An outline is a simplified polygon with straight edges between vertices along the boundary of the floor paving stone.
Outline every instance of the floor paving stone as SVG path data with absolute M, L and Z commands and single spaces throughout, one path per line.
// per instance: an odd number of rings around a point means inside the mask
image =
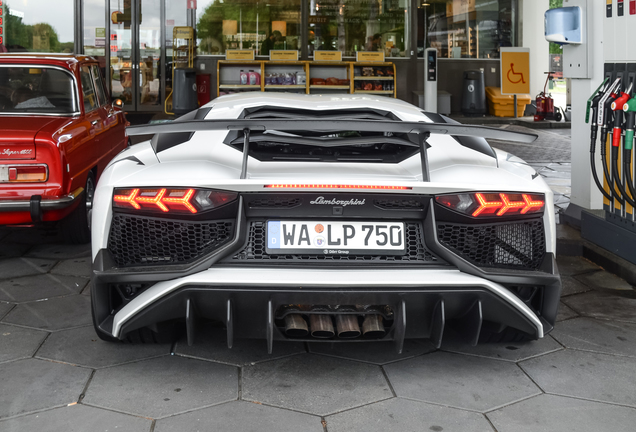
M 238 371 L 236 367 L 211 362 L 177 356 L 165 356 L 163 357 L 97 370 L 88 388 L 83 402 L 90 405 L 113 409 L 117 411 L 154 418 L 160 418 L 236 399 L 238 395 Z
M 96 408 L 80 404 L 59 408 L 6 420 L 0 422 L 0 430 L 7 432 L 38 431 L 91 432 L 111 431 L 124 432 L 137 432 L 150 431 L 152 420 L 114 412 L 108 410 Z
M 609 354 L 615 354 L 636 357 L 636 324 L 596 320 L 588 318 L 576 318 L 559 324 L 551 335 L 562 344 L 568 348 L 580 349 Z
M 559 306 L 559 308 L 556 320 L 558 322 L 570 319 L 579 316 L 576 312 L 562 302 L 561 302 Z
M 90 278 L 92 274 L 91 261 L 91 257 L 85 257 L 81 258 L 76 258 L 62 261 L 51 270 L 51 273 L 55 274 L 64 275 L 75 275 Z
M 90 243 L 83 245 L 75 245 L 54 243 L 52 244 L 37 244 L 33 246 L 25 256 L 58 260 L 65 260 L 82 257 L 91 257 L 91 247 Z
M 537 384 L 547 393 L 625 405 L 636 406 L 636 363 L 636 359 L 582 351 L 570 350 L 565 350 L 521 362 L 520 365 Z
M 164 419 L 157 420 L 154 432 L 171 432 L 175 431 L 186 432 L 211 431 L 218 432 L 261 431 L 294 432 L 304 431 L 311 432 L 324 432 L 320 417 L 291 411 L 250 402 L 236 401 Z
M 12 227 L 8 229 L 7 234 L 3 241 L 20 243 L 32 245 L 54 243 L 64 243 L 64 240 L 57 230 L 48 230 L 33 228 Z
M 0 320 L 2 320 L 9 312 L 15 305 L 11 303 L 3 302 L 0 301 Z
M 92 326 L 66 330 L 53 333 L 37 352 L 37 357 L 47 359 L 94 368 L 101 368 L 145 359 L 170 354 L 171 344 L 128 344 L 107 342 L 100 340 Z
M 32 247 L 32 245 L 12 242 L 0 240 L 0 257 L 20 257 Z
M 26 359 L 0 364 L 0 380 L 2 387 L 0 394 L 0 418 L 15 416 L 21 414 L 70 404 L 77 401 L 91 374 L 91 370 L 37 359 Z
M 406 432 L 437 431 L 452 432 L 492 432 L 492 428 L 483 415 L 456 409 L 431 405 L 421 402 L 397 398 L 387 400 L 326 417 L 327 427 L 328 432 L 347 432 L 354 431 L 377 432 L 395 431 Z
M 509 362 L 443 352 L 438 352 L 383 366 L 398 397 L 402 397 L 454 407 L 484 412 L 540 393 L 540 391 L 516 364 Z
M 66 276 L 47 274 L 34 276 L 11 279 L 0 282 L 0 300 L 19 303 L 24 302 L 39 300 L 73 294 L 78 294 L 88 283 L 90 279 L 74 276 Z
M 590 273 L 577 275 L 573 278 L 583 283 L 596 289 L 613 290 L 625 290 L 629 291 L 633 290 L 633 287 L 623 279 L 606 271 L 601 271 Z
M 0 324 L 0 362 L 15 360 L 32 356 L 42 343 L 49 333 L 41 331 L 2 324 Z
M 562 287 L 562 291 L 561 296 L 564 297 L 589 291 L 595 286 L 585 284 L 571 276 L 561 276 Z
M 303 343 L 278 343 L 274 345 L 273 353 L 268 355 L 266 340 L 234 339 L 232 350 L 227 348 L 226 330 L 219 328 L 210 328 L 209 330 L 197 332 L 193 346 L 188 346 L 184 337 L 177 343 L 174 352 L 176 354 L 217 361 L 239 366 L 257 363 L 261 361 L 265 361 L 287 356 L 307 352 Z
M 596 432 L 600 431 L 623 432 L 633 432 L 636 421 L 636 409 L 552 395 L 540 395 L 540 396 L 526 400 L 487 414 L 487 416 L 499 432 L 543 432 L 548 431 L 571 432 Z
M 599 266 L 584 258 L 579 256 L 571 256 L 559 255 L 557 258 L 557 263 L 559 271 L 562 276 L 570 276 L 583 273 L 592 271 L 601 270 Z
M 18 305 L 8 313 L 3 322 L 53 331 L 83 326 L 86 326 L 92 323 L 90 304 L 90 299 L 85 296 L 77 295 L 72 295 L 65 297 L 55 298 L 29 303 L 23 303 Z
M 386 380 L 379 366 L 324 356 L 305 354 L 261 363 L 243 368 L 243 399 L 317 415 L 326 415 L 388 398 L 393 396 Z
M 313 353 L 327 355 L 381 365 L 435 351 L 435 347 L 428 341 L 405 340 L 404 346 L 402 354 L 397 353 L 392 343 L 383 342 L 369 343 L 321 343 L 309 344 L 309 351 Z
M 536 341 L 517 342 L 507 343 L 488 343 L 472 346 L 466 343 L 464 339 L 455 334 L 445 338 L 442 345 L 442 350 L 451 352 L 474 355 L 482 357 L 511 361 L 516 362 L 525 359 L 541 355 L 558 350 L 563 348 L 555 340 L 548 336 Z
M 566 297 L 562 301 L 574 310 L 581 315 L 603 319 L 626 321 L 636 323 L 636 300 L 634 293 L 626 291 L 617 291 L 613 293 L 598 291 L 592 291 L 587 293 Z
M 56 262 L 51 260 L 32 258 L 11 258 L 9 259 L 0 259 L 0 280 L 47 273 Z

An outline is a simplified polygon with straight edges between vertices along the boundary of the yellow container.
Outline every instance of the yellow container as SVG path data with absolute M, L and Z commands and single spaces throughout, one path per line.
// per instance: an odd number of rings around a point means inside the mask
M 499 117 L 514 117 L 514 96 L 510 95 L 502 95 L 500 87 L 486 87 L 486 95 L 488 100 L 489 112 L 492 115 Z M 531 103 L 531 99 L 530 95 L 517 95 L 517 108 L 518 116 L 523 116 L 526 105 Z

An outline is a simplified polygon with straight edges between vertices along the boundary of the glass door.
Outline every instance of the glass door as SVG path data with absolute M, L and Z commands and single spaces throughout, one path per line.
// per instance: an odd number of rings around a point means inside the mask
M 162 102 L 165 95 L 163 90 L 165 77 L 162 77 L 161 68 L 163 55 L 161 47 L 161 31 L 163 0 L 110 0 L 110 35 L 110 86 L 112 96 L 121 99 L 124 103 L 124 109 L 132 111 L 159 111 L 163 109 Z

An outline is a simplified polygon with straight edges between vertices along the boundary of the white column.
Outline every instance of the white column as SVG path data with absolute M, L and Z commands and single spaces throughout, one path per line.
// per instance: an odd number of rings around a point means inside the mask
M 546 78 L 545 72 L 549 71 L 549 43 L 545 40 L 544 31 L 544 14 L 549 8 L 549 0 L 520 0 L 519 4 L 520 14 L 520 31 L 521 37 L 520 46 L 530 48 L 530 89 L 531 93 L 530 95 L 533 99 L 543 90 Z

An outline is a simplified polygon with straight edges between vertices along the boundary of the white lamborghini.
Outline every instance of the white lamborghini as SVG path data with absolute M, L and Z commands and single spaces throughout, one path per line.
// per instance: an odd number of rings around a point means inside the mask
M 467 126 L 394 99 L 371 96 L 243 93 L 221 97 L 173 122 L 128 128 L 128 135 L 153 135 L 151 140 L 132 146 L 118 155 L 103 172 L 95 193 L 92 226 L 92 311 L 96 332 L 104 340 L 157 340 L 165 329 L 184 328 L 189 345 L 195 342 L 196 330 L 211 320 L 224 324 L 230 348 L 235 338 L 265 338 L 271 353 L 275 341 L 345 342 L 350 341 L 391 341 L 400 352 L 405 338 L 428 338 L 439 347 L 448 327 L 464 335 L 468 343 L 538 339 L 553 329 L 562 286 L 555 262 L 555 226 L 551 190 L 535 170 L 516 157 L 492 148 L 484 138 L 531 143 L 537 136 L 478 126 Z

